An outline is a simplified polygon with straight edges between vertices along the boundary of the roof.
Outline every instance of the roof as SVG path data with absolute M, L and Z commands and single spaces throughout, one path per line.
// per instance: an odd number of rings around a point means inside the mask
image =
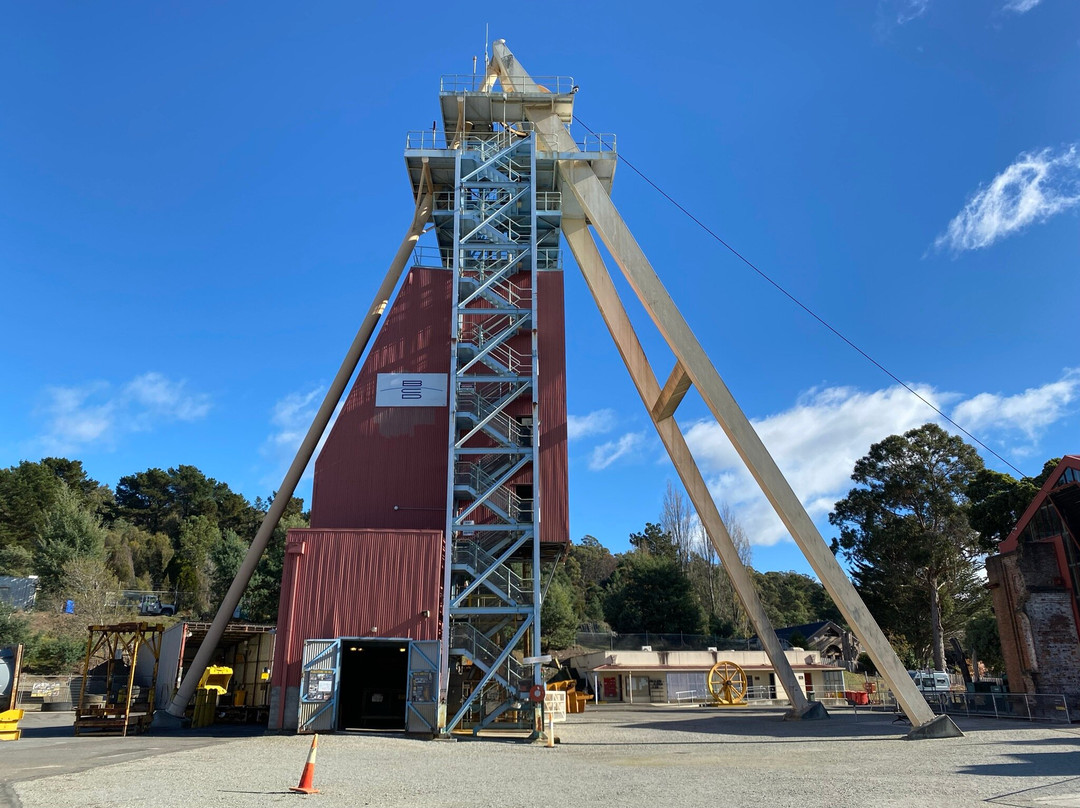
M 592 668 L 593 672 L 653 672 L 705 672 L 713 666 L 701 665 L 641 665 L 605 664 Z M 844 670 L 842 666 L 814 663 L 794 663 L 790 665 L 793 670 Z M 739 667 L 746 671 L 774 671 L 774 666 L 767 664 L 740 664 Z
M 1020 536 L 1026 531 L 1042 508 L 1048 503 L 1052 505 L 1068 530 L 1073 533 L 1074 538 L 1080 538 L 1080 455 L 1065 455 L 1054 469 L 1006 539 L 1000 543 L 998 549 L 999 553 L 1007 553 L 1017 550 Z

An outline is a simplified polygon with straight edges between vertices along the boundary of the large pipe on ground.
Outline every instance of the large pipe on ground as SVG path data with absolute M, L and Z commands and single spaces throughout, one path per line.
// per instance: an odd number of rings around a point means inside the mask
M 424 176 L 421 180 L 413 222 L 407 235 L 398 250 L 368 313 L 360 327 L 255 537 L 193 661 L 166 712 L 176 718 L 182 717 L 242 595 L 333 414 L 368 344 L 431 214 L 433 198 L 430 178 L 425 159 Z

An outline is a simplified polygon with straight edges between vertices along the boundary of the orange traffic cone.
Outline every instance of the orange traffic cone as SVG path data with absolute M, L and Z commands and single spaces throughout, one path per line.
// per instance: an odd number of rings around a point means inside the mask
M 303 770 L 299 785 L 296 787 L 290 787 L 290 791 L 299 793 L 310 794 L 319 793 L 319 791 L 313 787 L 313 782 L 314 766 L 316 758 L 318 736 L 314 735 L 306 763 Z

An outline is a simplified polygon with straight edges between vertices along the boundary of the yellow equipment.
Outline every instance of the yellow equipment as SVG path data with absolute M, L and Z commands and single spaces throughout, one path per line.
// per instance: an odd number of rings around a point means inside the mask
M 747 677 L 742 668 L 734 662 L 726 661 L 719 661 L 713 666 L 708 675 L 707 684 L 713 700 L 713 706 L 742 706 L 747 704 L 745 697 L 747 690 Z
M 213 724 L 219 696 L 227 692 L 233 672 L 232 668 L 224 666 L 208 666 L 201 677 L 196 693 L 195 706 L 192 721 L 192 728 L 209 726 Z
M 7 741 L 18 740 L 21 736 L 21 731 L 18 727 L 19 721 L 23 718 L 24 712 L 22 709 L 13 709 L 0 712 L 0 741 Z

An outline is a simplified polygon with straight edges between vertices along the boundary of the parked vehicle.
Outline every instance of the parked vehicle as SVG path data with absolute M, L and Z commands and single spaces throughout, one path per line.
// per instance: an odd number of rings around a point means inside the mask
M 139 614 L 146 616 L 173 616 L 176 611 L 175 604 L 162 604 L 158 595 L 151 594 L 141 596 L 139 604 Z
M 951 690 L 951 681 L 948 673 L 944 671 L 917 671 L 909 670 L 908 673 L 912 678 L 916 686 L 922 693 L 945 692 Z

